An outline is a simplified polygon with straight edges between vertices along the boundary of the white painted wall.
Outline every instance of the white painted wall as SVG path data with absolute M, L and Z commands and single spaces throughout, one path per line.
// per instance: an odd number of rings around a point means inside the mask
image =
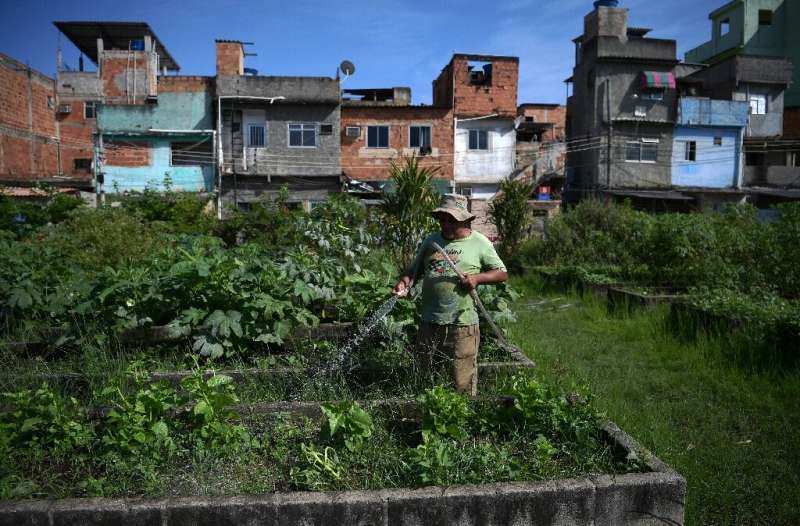
M 454 177 L 457 184 L 495 184 L 511 175 L 514 169 L 515 163 L 516 134 L 513 120 L 507 119 L 490 118 L 486 119 L 467 121 L 459 121 L 456 129 L 455 146 L 455 158 Z M 475 150 L 468 150 L 470 129 L 488 130 L 489 134 L 489 149 L 485 151 Z

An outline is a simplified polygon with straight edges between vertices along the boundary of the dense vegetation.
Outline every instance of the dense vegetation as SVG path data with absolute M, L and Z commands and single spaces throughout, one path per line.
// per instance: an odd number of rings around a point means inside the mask
M 398 231 L 381 228 L 398 217 L 369 218 L 368 213 L 392 214 L 392 207 L 370 212 L 347 196 L 338 196 L 308 212 L 291 208 L 285 194 L 219 221 L 206 214 L 206 202 L 191 195 L 144 193 L 99 209 L 78 208 L 23 231 L 14 226 L 0 235 L 0 363 L 7 375 L 0 382 L 0 498 L 214 493 L 225 494 L 282 489 L 349 489 L 572 476 L 591 471 L 627 471 L 637 466 L 614 459 L 599 434 L 600 417 L 586 392 L 567 396 L 526 376 L 499 376 L 486 393 L 516 395 L 515 407 L 475 406 L 443 387 L 431 388 L 448 377 L 417 375 L 411 353 L 416 326 L 414 302 L 401 301 L 364 348 L 343 359 L 337 342 L 303 340 L 296 335 L 323 322 L 358 322 L 388 297 L 404 253 L 395 251 Z M 321 406 L 327 423 L 238 414 L 238 404 L 286 399 L 341 400 Z M 398 428 L 399 416 L 362 410 L 352 400 L 419 395 L 421 413 L 415 429 Z M 499 324 L 514 320 L 508 305 L 516 296 L 509 287 L 490 287 L 480 293 Z M 267 376 L 237 382 L 214 369 L 253 367 L 260 370 L 289 365 L 297 369 L 286 381 Z M 128 337 L 159 326 L 177 337 L 150 345 Z M 167 370 L 186 372 L 178 384 L 153 380 L 152 373 Z M 483 337 L 483 357 L 503 356 L 490 337 Z M 10 344 L 45 341 L 43 350 Z M 342 369 L 327 372 L 326 364 L 342 362 Z
M 724 321 L 716 328 L 721 332 L 729 331 L 731 324 L 744 328 L 746 345 L 764 345 L 773 349 L 783 347 L 800 333 L 800 204 L 777 206 L 777 216 L 763 221 L 756 209 L 748 206 L 730 206 L 718 213 L 653 215 L 633 210 L 629 206 L 587 201 L 565 212 L 548 224 L 546 240 L 528 242 L 519 252 L 515 262 L 517 266 L 534 267 L 545 274 L 567 281 L 601 284 L 622 284 L 635 287 L 661 287 L 686 294 L 689 304 Z

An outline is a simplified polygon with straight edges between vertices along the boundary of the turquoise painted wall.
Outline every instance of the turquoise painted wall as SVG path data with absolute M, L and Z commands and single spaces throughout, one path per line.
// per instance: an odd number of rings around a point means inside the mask
M 174 129 L 189 130 L 214 129 L 213 106 L 213 99 L 210 93 L 204 92 L 183 92 L 179 93 L 166 93 L 158 94 L 158 104 L 134 105 L 98 105 L 97 116 L 97 124 L 98 130 L 103 132 L 138 131 L 146 131 L 150 129 Z
M 170 188 L 174 191 L 201 192 L 211 192 L 214 188 L 215 167 L 212 163 L 195 166 L 170 166 L 171 142 L 196 142 L 201 138 L 196 135 L 181 137 L 175 136 L 156 138 L 138 139 L 127 136 L 120 138 L 129 142 L 149 142 L 151 147 L 151 165 L 141 167 L 127 167 L 104 165 L 103 170 L 105 177 L 105 192 L 115 192 L 142 191 L 148 188 L 159 191 L 166 191 L 165 181 L 167 177 L 171 182 Z

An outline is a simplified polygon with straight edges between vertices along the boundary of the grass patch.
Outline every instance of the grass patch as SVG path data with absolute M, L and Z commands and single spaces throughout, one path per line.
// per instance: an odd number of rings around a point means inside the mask
M 514 285 L 525 294 L 512 308 L 519 320 L 509 328 L 510 337 L 538 364 L 538 375 L 563 387 L 586 383 L 596 396 L 596 407 L 685 477 L 688 483 L 687 524 L 800 524 L 800 403 L 800 374 L 797 370 L 756 367 L 727 352 L 727 346 L 719 341 L 684 342 L 674 339 L 666 329 L 667 306 L 639 310 L 628 315 L 608 314 L 604 297 L 544 293 L 536 279 L 516 278 Z

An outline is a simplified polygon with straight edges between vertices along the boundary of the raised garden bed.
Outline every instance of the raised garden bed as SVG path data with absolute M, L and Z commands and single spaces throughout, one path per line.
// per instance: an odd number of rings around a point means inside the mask
M 666 287 L 625 287 L 613 286 L 607 288 L 607 303 L 609 311 L 613 312 L 624 311 L 629 311 L 639 308 L 672 303 L 683 300 L 686 296 L 677 290 Z
M 155 326 L 129 330 L 119 336 L 120 343 L 128 345 L 147 346 L 154 346 L 162 344 L 188 341 L 191 333 L 188 329 L 178 329 L 168 326 Z M 318 341 L 323 340 L 344 340 L 352 330 L 354 323 L 324 323 L 315 327 L 301 328 L 297 330 L 290 340 L 286 341 L 286 347 L 290 348 L 299 341 L 304 340 Z M 60 341 L 64 336 L 68 335 L 68 331 L 53 328 L 45 331 L 47 338 L 29 341 L 7 341 L 0 344 L 15 353 L 50 354 L 57 352 L 59 348 L 63 346 Z
M 150 499 L 114 499 L 102 498 L 0 502 L 0 524 L 87 525 L 135 524 L 139 525 L 312 524 L 416 525 L 427 524 L 457 525 L 557 524 L 632 525 L 683 523 L 686 492 L 686 481 L 610 421 L 602 427 L 602 438 L 615 458 L 625 461 L 635 460 L 641 472 L 622 474 L 594 474 L 561 480 L 516 482 L 357 491 L 299 492 L 280 491 L 266 494 L 211 497 L 181 497 Z M 319 415 L 319 405 L 304 403 L 285 403 L 254 407 L 242 414 L 288 414 L 314 418 Z M 411 402 L 386 400 L 373 403 L 371 407 L 395 408 L 396 414 L 411 417 L 418 408 Z

